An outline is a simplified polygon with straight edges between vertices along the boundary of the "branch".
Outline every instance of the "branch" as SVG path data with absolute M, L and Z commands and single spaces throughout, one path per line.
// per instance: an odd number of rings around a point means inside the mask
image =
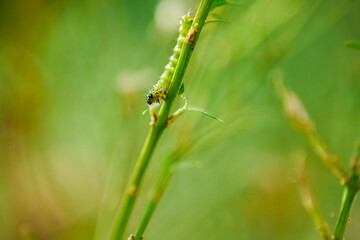
M 306 135 L 315 153 L 320 157 L 323 162 L 330 170 L 333 174 L 339 178 L 341 183 L 344 187 L 340 211 L 336 225 L 333 239 L 338 240 L 343 240 L 344 233 L 348 222 L 349 222 L 349 217 L 352 207 L 360 186 L 360 144 L 358 145 L 357 152 L 353 161 L 352 162 L 352 170 L 350 174 L 347 174 L 340 162 L 336 157 L 328 152 L 323 142 L 319 138 L 315 131 L 315 127 L 307 113 L 306 110 L 299 99 L 296 94 L 286 88 L 283 83 L 283 77 L 282 72 L 278 71 L 273 73 L 273 84 L 278 95 L 283 104 L 284 110 L 289 120 L 298 127 L 300 131 Z M 312 198 L 309 191 L 306 189 L 307 182 L 303 180 L 303 186 L 306 198 L 305 199 L 308 211 L 311 213 L 315 222 L 319 228 L 323 225 L 323 221 L 320 217 L 318 210 L 316 209 Z
M 144 174 L 157 143 L 163 131 L 167 126 L 168 117 L 172 106 L 181 85 L 183 76 L 201 31 L 210 10 L 213 0 L 201 0 L 201 2 L 192 25 L 189 31 L 189 33 L 182 48 L 178 62 L 173 76 L 168 94 L 160 110 L 158 117 L 155 122 L 152 123 L 143 147 L 132 174 L 123 200 L 112 227 L 110 239 L 115 240 L 121 239 L 123 235 L 135 203 Z
M 296 156 L 295 163 L 296 166 L 295 169 L 297 177 L 300 187 L 300 194 L 304 208 L 305 208 L 311 217 L 317 228 L 317 229 L 321 234 L 324 240 L 332 240 L 332 235 L 328 225 L 323 219 L 315 201 L 308 182 L 305 171 L 305 161 L 306 155 L 300 155 Z
M 171 173 L 170 168 L 172 164 L 172 162 L 177 161 L 175 155 L 175 157 L 171 154 L 166 161 L 167 161 L 164 165 L 158 178 L 157 181 L 150 198 L 145 208 L 145 211 L 142 217 L 135 234 L 133 239 L 136 240 L 141 240 L 144 232 L 152 216 L 152 215 L 156 208 L 166 188 L 172 174 Z
M 307 112 L 301 101 L 296 94 L 287 88 L 286 87 L 283 82 L 283 76 L 282 72 L 278 71 L 277 72 L 273 72 L 272 81 L 276 93 L 282 103 L 284 111 L 289 121 L 295 125 L 297 129 L 305 135 L 313 150 L 318 156 L 322 161 L 327 168 L 340 180 L 341 184 L 344 184 L 347 180 L 348 176 L 340 162 L 337 157 L 332 154 L 328 152 L 324 143 L 320 139 L 317 134 L 315 126 L 312 121 Z
M 186 38 L 175 70 L 168 93 L 165 101 L 160 110 L 157 123 L 156 124 L 160 126 L 166 124 L 170 113 L 171 108 L 182 83 L 182 79 L 188 64 L 196 43 L 199 37 L 201 31 L 205 23 L 205 20 L 210 10 L 213 0 L 202 0 L 199 7 L 192 25 Z

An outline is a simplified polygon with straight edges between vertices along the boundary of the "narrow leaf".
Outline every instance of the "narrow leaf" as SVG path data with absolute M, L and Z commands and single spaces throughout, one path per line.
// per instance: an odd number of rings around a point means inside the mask
M 220 6 L 227 5 L 227 4 L 231 4 L 232 2 L 228 0 L 214 0 L 211 7 L 210 11 L 211 11 L 216 8 Z
M 212 20 L 208 20 L 204 23 L 206 24 L 211 23 L 231 23 L 229 21 L 222 19 L 210 19 Z
M 177 172 L 194 168 L 202 168 L 203 166 L 203 162 L 199 161 L 180 161 L 182 162 L 177 162 L 172 165 L 171 167 L 171 171 L 172 173 Z
M 211 114 L 200 108 L 194 107 L 187 107 L 186 109 L 187 111 L 198 112 L 204 114 L 206 116 L 216 120 L 223 123 L 224 121 L 221 119 Z
M 184 83 L 182 83 L 179 90 L 179 93 L 178 93 L 181 98 L 182 98 L 185 90 L 184 87 Z
M 213 12 L 212 11 L 209 15 L 214 19 L 220 19 L 223 17 L 221 15 Z
M 237 1 L 233 2 L 232 0 L 231 4 L 241 6 L 252 6 L 250 5 L 254 4 L 255 0 L 252 0 L 248 1 Z
M 360 41 L 348 40 L 350 41 L 346 41 L 345 44 L 346 47 L 351 48 L 360 49 Z

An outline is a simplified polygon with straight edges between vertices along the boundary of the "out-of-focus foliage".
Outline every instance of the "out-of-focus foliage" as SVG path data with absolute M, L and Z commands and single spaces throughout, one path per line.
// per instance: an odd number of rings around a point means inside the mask
M 176 171 L 145 234 L 145 239 L 254 239 L 320 239 L 310 219 L 302 207 L 291 170 L 290 156 L 293 150 L 300 148 L 309 152 L 308 167 L 309 181 L 325 219 L 333 230 L 341 198 L 341 188 L 331 174 L 311 152 L 307 142 L 289 127 L 268 80 L 268 73 L 278 67 L 285 73 L 287 83 L 303 101 L 316 125 L 319 134 L 331 151 L 338 155 L 342 163 L 347 166 L 360 130 L 360 54 L 358 50 L 345 48 L 343 43 L 350 39 L 360 39 L 360 2 L 351 0 L 336 1 L 284 0 L 258 0 L 220 7 L 216 13 L 231 23 L 210 23 L 206 25 L 184 78 L 186 96 L 190 105 L 198 106 L 224 120 L 224 125 L 197 113 L 186 113 L 173 124 L 161 139 L 145 181 L 128 233 L 135 229 L 147 192 L 158 172 L 160 159 L 185 139 L 199 139 L 183 157 L 184 164 L 202 162 L 202 167 Z M 0 239 L 105 239 L 126 181 L 146 135 L 148 117 L 141 114 L 146 108 L 145 95 L 158 79 L 176 41 L 177 20 L 190 8 L 195 9 L 199 1 L 164 0 L 160 1 L 97 1 L 93 0 L 71 1 L 20 0 L 0 2 Z M 360 206 L 356 200 L 346 235 L 346 239 L 358 239 L 360 235 Z M 178 106 L 184 104 L 179 98 Z
M 360 49 L 360 42 L 358 41 L 348 40 L 350 41 L 346 41 L 345 44 L 346 47 L 351 48 Z

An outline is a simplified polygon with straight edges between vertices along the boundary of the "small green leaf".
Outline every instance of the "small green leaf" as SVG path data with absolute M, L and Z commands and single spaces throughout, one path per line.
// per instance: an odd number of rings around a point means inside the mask
M 184 83 L 181 84 L 181 85 L 178 93 L 181 98 L 182 98 L 185 90 L 184 87 Z
M 194 107 L 187 107 L 186 109 L 187 111 L 198 112 L 204 114 L 206 116 L 216 120 L 223 123 L 224 121 L 221 119 L 211 114 L 200 108 Z
M 238 0 L 234 2 L 232 0 L 231 4 L 241 6 L 248 6 L 248 7 L 254 4 L 255 0 L 250 0 L 242 1 Z
M 171 167 L 171 171 L 172 173 L 176 172 L 190 169 L 195 168 L 202 168 L 203 166 L 203 162 L 199 161 L 181 161 L 183 162 L 178 162 L 174 163 Z
M 248 6 L 252 5 L 255 1 L 254 0 L 246 1 L 239 1 L 239 0 L 234 2 L 229 0 L 214 0 L 210 11 L 211 11 L 216 8 L 224 5 L 232 4 L 242 6 Z
M 214 23 L 218 22 L 227 23 L 231 23 L 228 21 L 223 19 L 221 15 L 214 13 L 210 13 L 210 14 L 212 18 L 212 19 L 207 20 L 205 23 L 206 24 L 211 23 L 215 22 Z
M 345 44 L 346 47 L 351 48 L 360 49 L 360 41 L 348 40 L 350 41 L 346 41 Z
M 231 4 L 232 2 L 228 0 L 214 0 L 211 7 L 210 11 L 211 11 L 216 8 L 220 6 L 227 5 L 227 4 Z
M 223 17 L 219 14 L 211 12 L 209 15 L 213 18 L 216 19 L 220 19 Z
M 206 24 L 211 23 L 231 23 L 229 21 L 222 19 L 210 19 L 212 20 L 208 20 L 204 23 Z

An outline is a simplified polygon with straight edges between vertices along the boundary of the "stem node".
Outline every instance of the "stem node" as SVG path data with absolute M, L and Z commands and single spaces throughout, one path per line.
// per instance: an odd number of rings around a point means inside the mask
M 131 187 L 130 185 L 129 192 L 128 191 L 129 195 L 134 196 L 136 194 L 137 190 L 137 186 L 136 185 L 132 185 Z

